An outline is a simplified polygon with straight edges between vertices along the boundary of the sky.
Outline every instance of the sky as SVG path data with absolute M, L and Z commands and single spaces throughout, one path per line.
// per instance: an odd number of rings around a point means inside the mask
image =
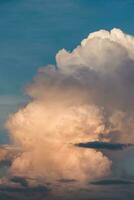
M 75 65 L 75 59 L 73 62 L 73 54 L 68 53 L 77 47 L 83 39 L 87 37 L 90 33 L 104 29 L 109 31 L 114 28 L 118 28 L 130 35 L 134 35 L 134 28 L 133 24 L 134 20 L 134 15 L 133 11 L 134 7 L 134 0 L 49 0 L 0 0 L 0 25 L 1 29 L 0 34 L 0 144 L 6 144 L 11 142 L 7 131 L 4 127 L 9 115 L 18 110 L 20 106 L 25 105 L 28 99 L 25 90 L 25 88 L 37 73 L 37 82 L 30 87 L 27 92 L 30 98 L 36 97 L 45 98 L 37 92 L 43 88 L 38 88 L 38 83 L 42 77 L 38 76 L 37 72 L 40 67 L 43 67 L 49 64 L 55 64 L 57 61 L 57 65 L 62 68 L 69 66 L 68 62 L 61 57 L 65 54 L 70 59 L 69 62 Z M 29 128 L 27 121 L 34 114 L 38 116 L 31 120 L 34 125 L 40 117 L 40 107 L 43 112 L 42 101 L 39 107 L 36 107 L 34 100 L 24 111 L 20 111 L 22 118 L 20 118 L 19 114 L 13 116 L 13 120 L 9 121 L 9 128 L 11 131 L 18 131 L 22 132 L 23 124 L 21 120 L 28 113 L 24 122 L 27 128 L 26 133 Z M 116 164 L 121 166 L 124 165 L 128 170 L 130 175 L 133 174 L 133 151 L 131 148 L 125 151 L 126 157 L 122 157 L 121 153 L 118 154 L 122 161 L 118 162 L 118 155 L 117 157 L 111 153 L 110 156 L 113 160 L 117 162 Z M 133 199 L 133 182 L 123 182 L 119 179 L 117 183 L 113 183 L 110 176 L 106 185 L 111 184 L 108 190 L 111 194 L 111 185 L 118 184 L 121 191 L 122 189 L 122 185 L 128 185 L 125 189 L 125 199 L 129 196 Z M 131 112 L 132 107 L 128 108 L 129 103 L 132 103 L 126 91 L 131 85 L 129 82 L 127 87 L 124 86 L 124 94 L 119 94 L 119 102 L 122 97 L 124 98 L 123 105 L 126 105 L 128 113 L 133 116 Z M 126 138 L 125 133 L 121 139 L 117 138 L 116 142 L 118 143 L 116 148 L 123 149 L 127 146 L 131 145 L 131 137 L 133 143 L 133 138 L 130 134 L 130 140 Z M 34 142 L 30 144 L 33 148 L 37 138 L 35 136 L 35 141 L 22 134 L 22 138 L 17 138 L 14 132 L 13 134 L 22 145 L 27 146 L 26 139 Z M 103 147 L 106 157 L 108 152 L 104 149 L 114 148 L 115 137 L 113 138 L 110 144 L 112 146 L 107 146 L 107 143 L 99 143 L 99 148 Z M 95 200 L 94 193 L 96 185 L 105 185 L 105 181 L 92 183 L 91 196 L 88 193 L 87 197 L 92 196 Z M 99 162 L 106 163 L 106 171 L 110 166 L 110 161 L 104 158 L 101 155 L 97 154 L 93 156 L 98 156 Z M 92 109 L 96 114 L 92 115 L 97 119 L 97 124 L 101 119 L 100 114 L 96 107 Z M 107 193 L 105 197 L 105 186 L 102 190 L 98 190 L 98 197 L 100 193 L 104 199 L 107 198 Z M 111 99 L 111 100 L 108 99 L 114 107 L 120 108 L 117 101 Z M 16 169 L 20 170 L 19 161 L 18 159 L 13 166 L 12 170 Z M 41 168 L 46 161 L 42 164 L 42 159 L 35 159 L 40 165 L 39 171 L 44 169 Z M 40 155 L 42 151 L 41 147 L 39 148 L 35 148 L 36 153 Z M 131 63 L 127 57 L 125 58 L 131 71 Z M 126 81 L 125 77 L 122 83 L 126 83 L 129 78 L 133 80 L 132 76 L 128 76 Z M 125 55 L 124 48 L 121 52 L 121 59 Z M 63 48 L 68 51 L 56 53 Z M 48 76 L 51 82 L 52 75 L 48 72 Z M 117 56 L 120 56 L 120 50 L 116 49 L 117 51 Z M 122 127 L 121 131 L 126 131 L 129 129 Z M 69 115 L 72 111 L 68 112 L 67 110 L 63 111 Z M 15 124 L 17 120 L 19 120 L 20 126 Z M 96 141 L 93 148 L 98 148 Z M 98 161 L 93 160 L 94 165 L 96 165 Z M 68 149 L 65 149 L 65 153 L 69 153 Z M 83 198 L 83 192 L 80 191 L 80 194 Z M 42 113 L 43 118 L 48 117 Z M 64 86 L 64 81 L 60 79 L 61 82 Z M 63 143 L 65 138 L 60 138 Z M 22 162 L 25 162 L 25 157 L 23 157 Z M 52 114 L 52 120 L 56 121 Z M 88 148 L 93 144 L 87 144 Z M 123 76 L 125 71 L 121 71 Z M 61 94 L 58 90 L 56 94 Z M 102 107 L 104 102 L 102 97 Z M 33 105 L 33 110 L 29 107 Z M 113 196 L 112 200 L 118 196 Z M 104 83 L 100 81 L 99 85 Z M 93 157 L 90 154 L 86 156 Z M 91 107 L 87 108 L 92 111 Z M 45 129 L 44 125 L 41 130 Z M 116 55 L 112 57 L 116 59 Z M 49 125 L 53 127 L 53 123 Z M 65 123 L 65 127 L 69 126 Z M 78 170 L 74 169 L 74 173 Z M 129 183 L 131 187 L 129 191 Z M 56 96 L 57 100 L 60 97 Z M 36 173 L 39 173 L 36 168 Z M 118 194 L 121 199 L 121 194 Z M 40 131 L 39 134 L 42 138 Z M 76 51 L 79 51 L 79 47 Z M 99 95 L 99 89 L 97 91 Z M 85 111 L 85 107 L 82 109 Z M 87 149 L 82 151 L 88 151 Z M 31 160 L 33 155 L 31 154 Z M 55 83 L 57 83 L 54 78 Z M 57 104 L 58 109 L 59 104 Z M 81 170 L 80 172 L 84 174 Z M 79 192 L 77 194 L 79 197 Z
M 124 31 L 132 34 L 134 33 L 133 22 L 134 18 L 133 13 L 133 8 L 134 4 L 133 0 L 110 0 L 66 0 L 68 1 L 60 0 L 32 0 L 26 1 L 18 0 L 0 0 L 0 25 L 1 29 L 0 34 L 0 85 L 0 89 L 1 95 L 20 95 L 24 86 L 24 84 L 32 78 L 38 68 L 47 64 L 55 62 L 55 55 L 58 50 L 64 48 L 71 50 L 84 38 L 91 32 L 102 29 L 107 29 L 109 30 L 115 27 L 120 28 Z
M 58 50 L 64 48 L 68 49 L 70 51 L 76 47 L 83 38 L 87 37 L 89 33 L 102 29 L 106 29 L 109 30 L 115 27 L 120 28 L 125 32 L 130 34 L 134 34 L 133 20 L 134 20 L 133 10 L 134 4 L 133 0 L 66 0 L 68 1 L 60 0 L 27 0 L 29 1 L 21 0 L 0 0 L 0 25 L 1 29 L 0 34 L 0 97 L 0 104 L 2 116 L 0 122 L 1 132 L 3 132 L 3 121 L 11 111 L 14 111 L 19 103 L 25 101 L 23 95 L 25 86 L 32 78 L 36 73 L 37 69 L 42 66 L 55 63 L 55 56 Z M 2 137 L 1 142 L 7 142 L 3 138 L 6 134 L 1 133 Z

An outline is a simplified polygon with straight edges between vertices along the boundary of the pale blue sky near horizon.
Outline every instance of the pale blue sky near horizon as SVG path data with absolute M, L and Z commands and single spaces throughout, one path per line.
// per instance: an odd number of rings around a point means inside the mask
M 36 73 L 37 69 L 42 66 L 55 63 L 55 55 L 59 49 L 65 48 L 71 50 L 77 46 L 83 38 L 87 37 L 89 33 L 102 29 L 110 30 L 115 27 L 119 28 L 128 33 L 134 35 L 134 25 L 133 27 L 134 17 L 133 11 L 134 9 L 134 0 L 58 0 L 0 0 L 0 131 L 0 142 L 6 142 L 7 138 L 3 130 L 3 125 L 5 120 L 10 112 L 15 111 L 20 104 L 23 103 L 23 90 L 25 86 L 32 78 Z

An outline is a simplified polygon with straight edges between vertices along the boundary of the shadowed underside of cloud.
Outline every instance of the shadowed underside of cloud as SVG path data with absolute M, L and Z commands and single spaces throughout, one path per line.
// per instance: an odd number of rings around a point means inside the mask
M 14 192 L 29 193 L 33 192 L 36 193 L 43 193 L 47 194 L 50 190 L 51 189 L 46 186 L 46 185 L 39 183 L 35 185 L 30 185 L 28 181 L 29 180 L 36 181 L 38 181 L 27 177 L 15 176 L 8 178 L 8 184 L 2 183 L 4 184 L 0 184 L 0 192 L 7 192 L 16 193 Z
M 113 143 L 98 141 L 94 141 L 92 142 L 82 143 L 76 144 L 76 146 L 84 148 L 98 149 L 101 150 L 99 149 L 114 150 L 123 150 L 123 149 L 134 145 L 132 144 L 125 144 L 117 143 Z
M 133 181 L 120 179 L 103 179 L 105 180 L 101 180 L 90 182 L 90 184 L 97 185 L 133 185 L 134 183 Z
M 43 200 L 44 198 L 46 199 L 48 195 L 51 190 L 51 189 L 46 186 L 42 184 L 34 185 L 29 185 L 27 179 L 24 177 L 19 177 L 15 176 L 8 180 L 12 182 L 9 182 L 14 184 L 1 184 L 0 187 L 0 199 L 4 200 L 8 200 L 8 199 L 12 200 L 16 200 L 20 199 L 24 200 L 25 199 L 34 200 L 41 199 Z
M 19 187 L 18 188 L 16 187 L 5 186 L 1 187 L 0 188 L 1 193 L 2 191 L 11 192 L 25 192 L 25 193 L 29 192 L 27 193 L 32 192 L 46 192 L 44 193 L 49 192 L 49 189 L 47 187 L 40 185 L 39 186 L 31 187 Z
M 10 180 L 15 183 L 19 183 L 20 185 L 24 187 L 28 187 L 28 182 L 25 178 L 16 176 L 15 176 L 10 179 Z
M 60 181 L 58 182 L 67 183 L 73 183 L 77 181 L 74 179 L 61 179 L 57 181 Z

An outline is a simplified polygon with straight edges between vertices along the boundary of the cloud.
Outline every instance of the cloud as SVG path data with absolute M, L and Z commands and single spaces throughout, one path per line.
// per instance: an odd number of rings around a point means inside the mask
M 77 181 L 73 179 L 61 179 L 57 181 L 60 181 L 58 182 L 67 183 L 73 183 Z
M 9 139 L 8 135 L 5 131 L 4 126 L 5 122 L 10 114 L 10 113 L 15 112 L 17 111 L 19 107 L 26 103 L 28 99 L 24 97 L 23 98 L 18 96 L 12 95 L 0 95 L 0 140 L 1 138 L 0 143 L 8 143 L 6 142 L 10 140 Z
M 40 186 L 30 187 L 14 187 L 8 186 L 0 187 L 0 191 L 2 192 L 6 191 L 4 192 L 12 192 L 27 193 L 32 193 L 33 194 L 39 192 L 40 193 L 44 193 L 42 192 L 46 193 L 50 190 L 48 189 L 43 185 L 42 186 L 38 185 Z
M 115 179 L 105 179 L 103 180 L 102 180 L 90 182 L 90 184 L 97 185 L 106 185 L 104 186 L 113 185 L 133 185 L 134 183 L 134 182 L 129 180 Z
M 20 185 L 24 187 L 28 187 L 28 182 L 24 177 L 20 177 L 17 176 L 13 177 L 9 180 L 15 183 L 19 183 Z
M 128 35 L 117 29 L 113 29 L 109 32 L 104 30 L 89 34 L 87 38 L 82 41 L 80 45 L 70 52 L 64 49 L 59 51 L 56 56 L 56 66 L 49 65 L 39 69 L 37 75 L 33 80 L 26 88 L 26 93 L 31 99 L 25 107 L 20 108 L 17 112 L 10 116 L 6 124 L 8 130 L 14 144 L 20 147 L 23 151 L 14 159 L 8 173 L 14 176 L 25 176 L 26 174 L 30 177 L 36 178 L 39 177 L 47 182 L 54 182 L 60 179 L 73 179 L 83 183 L 93 179 L 99 178 L 110 175 L 112 163 L 108 155 L 104 155 L 103 152 L 92 149 L 75 147 L 75 144 L 83 144 L 89 142 L 101 140 L 102 143 L 93 144 L 92 145 L 109 149 L 120 149 L 125 147 L 125 144 L 134 143 L 134 109 L 133 105 L 134 99 L 134 40 L 133 36 Z
M 133 144 L 126 144 L 116 143 L 104 142 L 98 141 L 94 141 L 92 142 L 82 143 L 76 144 L 76 146 L 84 148 L 89 148 L 99 150 L 104 150 L 102 149 L 111 150 L 122 150 L 128 147 L 134 146 Z

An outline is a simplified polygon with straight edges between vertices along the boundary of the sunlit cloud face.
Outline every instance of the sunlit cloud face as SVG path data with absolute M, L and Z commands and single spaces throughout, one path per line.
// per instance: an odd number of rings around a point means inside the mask
M 111 173 L 112 161 L 99 150 L 84 148 L 80 148 L 74 144 L 97 141 L 125 143 L 134 142 L 133 130 L 134 118 L 133 110 L 134 92 L 134 37 L 125 34 L 120 30 L 114 28 L 111 32 L 105 31 L 100 31 L 90 34 L 87 39 L 84 39 L 79 46 L 70 53 L 64 49 L 59 51 L 56 56 L 56 66 L 49 66 L 39 69 L 38 73 L 31 84 L 26 88 L 27 94 L 31 97 L 31 101 L 26 106 L 22 108 L 16 113 L 10 116 L 6 124 L 11 136 L 13 143 L 23 149 L 22 153 L 14 159 L 9 171 L 12 176 L 27 176 L 35 178 L 40 178 L 50 182 L 54 182 L 60 179 L 65 179 L 76 180 L 80 182 L 86 182 L 90 180 L 107 176 Z
M 59 102 L 51 106 L 40 102 L 33 102 L 13 116 L 10 122 L 13 129 L 13 136 L 17 144 L 22 147 L 25 151 L 20 157 L 16 158 L 11 167 L 11 171 L 16 175 L 20 175 L 25 176 L 26 170 L 29 176 L 39 177 L 43 176 L 45 180 L 52 181 L 62 178 L 82 180 L 86 180 L 91 178 L 95 178 L 109 173 L 111 163 L 101 152 L 97 152 L 94 150 L 81 149 L 74 146 L 75 143 L 81 141 L 86 141 L 97 137 L 99 129 L 102 123 L 98 111 L 95 107 L 85 107 L 84 105 L 79 107 L 67 106 L 60 107 Z M 100 164 L 100 168 L 96 171 L 97 165 Z

